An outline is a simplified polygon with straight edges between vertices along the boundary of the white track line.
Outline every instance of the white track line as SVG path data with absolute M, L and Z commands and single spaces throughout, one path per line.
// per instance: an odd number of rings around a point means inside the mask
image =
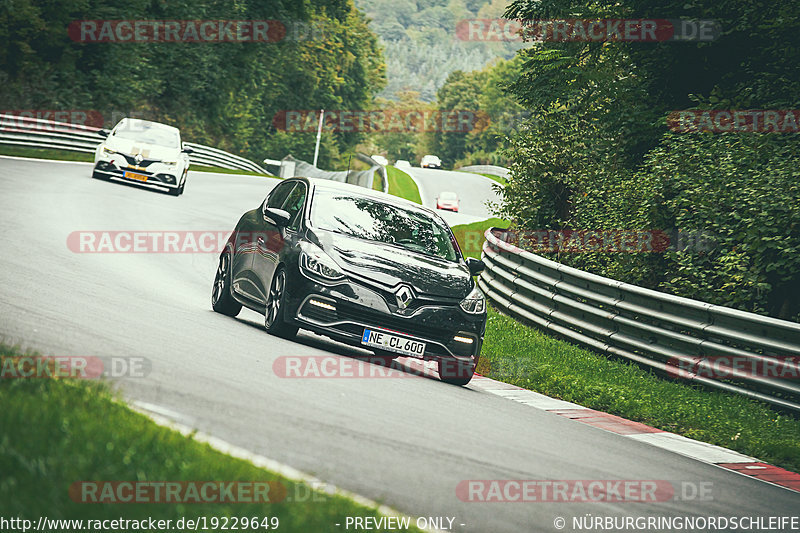
M 293 481 L 303 483 L 318 491 L 347 498 L 360 505 L 374 509 L 382 515 L 403 518 L 408 518 L 415 524 L 414 518 L 399 512 L 389 507 L 357 494 L 337 487 L 285 464 L 254 453 L 211 435 L 199 432 L 189 426 L 174 421 L 170 418 L 176 415 L 185 420 L 189 418 L 169 409 L 144 402 L 135 401 L 128 405 L 135 411 L 146 416 L 158 425 L 172 429 L 199 442 L 206 443 L 214 449 L 230 456 L 251 462 L 255 466 L 269 470 Z M 421 529 L 431 533 L 445 533 L 437 529 Z

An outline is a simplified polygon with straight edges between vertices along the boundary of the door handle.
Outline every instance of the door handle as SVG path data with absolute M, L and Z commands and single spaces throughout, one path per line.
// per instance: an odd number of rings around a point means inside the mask
M 264 237 L 260 236 L 257 239 L 257 243 L 260 248 L 264 248 L 265 246 L 265 241 Z

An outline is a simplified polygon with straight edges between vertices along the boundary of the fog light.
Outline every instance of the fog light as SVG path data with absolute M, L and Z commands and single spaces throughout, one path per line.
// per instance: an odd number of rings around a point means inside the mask
M 454 336 L 453 340 L 457 342 L 459 342 L 467 344 L 471 344 L 475 341 L 474 340 L 473 338 L 462 336 L 457 336 Z
M 336 311 L 336 306 L 322 301 L 312 299 L 307 302 L 311 305 L 332 311 Z

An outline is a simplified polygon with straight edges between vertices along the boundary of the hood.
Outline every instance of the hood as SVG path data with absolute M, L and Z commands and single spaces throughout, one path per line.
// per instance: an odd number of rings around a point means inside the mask
M 419 296 L 429 296 L 455 298 L 465 298 L 472 288 L 472 280 L 466 265 L 432 257 L 398 247 L 377 242 L 363 240 L 336 233 L 319 231 L 318 235 L 323 250 L 336 261 L 343 271 L 372 280 L 388 288 L 393 287 L 400 283 L 408 283 Z
M 118 137 L 109 136 L 104 143 L 109 149 L 128 155 L 135 155 L 140 152 L 143 158 L 157 160 L 174 162 L 179 160 L 181 150 L 178 148 L 171 148 Z

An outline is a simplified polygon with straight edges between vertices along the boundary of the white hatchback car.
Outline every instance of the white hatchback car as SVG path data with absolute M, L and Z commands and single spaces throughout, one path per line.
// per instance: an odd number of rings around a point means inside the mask
M 422 157 L 420 166 L 423 168 L 428 168 L 441 169 L 442 163 L 439 157 L 434 155 L 426 155 Z
M 380 165 L 384 166 L 388 166 L 388 161 L 385 156 L 379 155 L 372 155 L 371 157 L 374 161 Z
M 100 130 L 107 137 L 95 150 L 95 164 L 92 177 L 98 179 L 112 179 L 138 183 L 142 185 L 166 188 L 169 194 L 177 196 L 183 193 L 190 162 L 189 158 L 190 148 L 183 147 L 178 129 L 161 123 L 131 118 L 123 118 L 110 132 Z

